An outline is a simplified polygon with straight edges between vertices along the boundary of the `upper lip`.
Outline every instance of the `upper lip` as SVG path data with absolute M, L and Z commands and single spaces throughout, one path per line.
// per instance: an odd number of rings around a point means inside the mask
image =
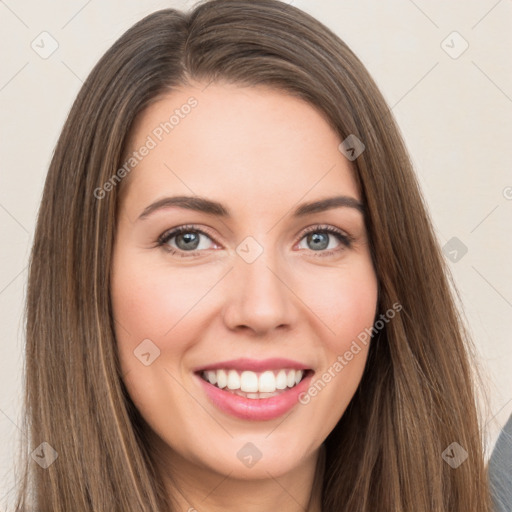
M 306 370 L 311 368 L 311 367 L 294 360 L 283 358 L 272 358 L 261 360 L 246 358 L 240 358 L 236 359 L 218 362 L 196 368 L 193 372 L 222 369 L 231 369 L 240 371 L 247 370 L 257 372 L 268 370 L 283 369 L 287 369 Z

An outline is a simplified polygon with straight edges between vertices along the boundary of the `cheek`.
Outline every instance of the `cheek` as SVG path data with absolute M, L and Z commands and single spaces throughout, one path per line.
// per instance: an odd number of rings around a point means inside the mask
M 129 263 L 130 257 L 116 261 L 116 270 L 111 283 L 112 304 L 120 350 L 127 344 L 139 343 L 145 338 L 160 340 L 170 336 L 171 331 L 178 332 L 183 324 L 190 323 L 189 318 L 194 315 L 194 307 L 215 283 L 216 277 L 211 275 L 202 277 L 200 272 L 190 269 L 172 272 L 167 268 L 151 264 L 138 265 Z M 137 261 L 136 256 L 130 261 Z
M 377 280 L 373 266 L 369 260 L 361 260 L 343 269 L 338 269 L 330 273 L 320 272 L 310 276 L 304 290 L 309 290 L 307 297 L 307 304 L 316 315 L 321 323 L 319 327 L 325 334 L 322 340 L 325 349 L 332 358 L 334 354 L 343 354 L 358 336 L 373 325 L 377 306 L 378 287 Z
M 180 386 L 173 385 L 176 378 L 182 380 L 180 362 L 198 334 L 194 329 L 194 306 L 205 292 L 205 286 L 199 286 L 201 280 L 185 272 L 169 272 L 159 266 L 146 262 L 132 254 L 126 253 L 114 259 L 115 271 L 112 276 L 111 285 L 111 296 L 113 313 L 115 321 L 115 333 L 124 383 L 132 400 L 145 419 L 152 425 L 168 425 L 169 420 L 165 404 L 173 403 L 178 404 L 187 402 L 187 395 Z M 150 354 L 145 359 L 143 354 Z
M 346 409 L 360 383 L 366 362 L 370 343 L 370 335 L 376 313 L 378 289 L 377 279 L 372 265 L 369 259 L 349 266 L 344 270 L 339 269 L 328 276 L 316 275 L 316 286 L 308 297 L 311 308 L 318 315 L 317 332 L 325 333 L 321 337 L 319 350 L 323 352 L 322 364 L 314 376 L 309 388 L 298 400 L 309 409 L 310 416 L 320 420 L 311 422 L 311 428 L 317 429 L 325 438 L 334 427 Z

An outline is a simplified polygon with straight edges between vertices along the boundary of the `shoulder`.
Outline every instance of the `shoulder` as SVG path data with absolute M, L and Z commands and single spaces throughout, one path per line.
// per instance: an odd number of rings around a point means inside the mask
M 489 461 L 489 477 L 494 504 L 495 512 L 507 512 L 512 511 L 512 416 L 511 416 L 499 436 Z

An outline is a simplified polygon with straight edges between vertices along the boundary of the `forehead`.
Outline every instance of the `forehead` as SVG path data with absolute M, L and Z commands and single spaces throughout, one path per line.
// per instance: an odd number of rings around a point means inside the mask
M 196 83 L 173 91 L 154 102 L 139 115 L 132 129 L 125 160 L 146 146 L 145 156 L 138 160 L 128 176 L 128 196 L 151 200 L 171 192 L 204 195 L 234 201 L 243 197 L 243 202 L 282 201 L 285 197 L 298 201 L 307 194 L 316 197 L 337 192 L 359 197 L 351 166 L 338 148 L 341 141 L 319 110 L 303 100 L 279 90 L 261 86 L 243 87 L 231 84 L 206 84 Z

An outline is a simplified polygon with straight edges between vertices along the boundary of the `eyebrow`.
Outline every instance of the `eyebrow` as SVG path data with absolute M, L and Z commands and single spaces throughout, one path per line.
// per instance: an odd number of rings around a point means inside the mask
M 224 218 L 232 218 L 231 214 L 227 208 L 218 202 L 197 196 L 174 196 L 160 199 L 147 206 L 139 216 L 137 220 L 142 220 L 147 218 L 156 211 L 173 207 L 178 207 L 196 211 Z M 365 211 L 364 205 L 358 200 L 349 196 L 335 196 L 316 201 L 302 204 L 294 210 L 293 217 L 302 217 L 311 214 L 321 212 L 340 207 L 346 207 L 355 209 L 364 215 Z

